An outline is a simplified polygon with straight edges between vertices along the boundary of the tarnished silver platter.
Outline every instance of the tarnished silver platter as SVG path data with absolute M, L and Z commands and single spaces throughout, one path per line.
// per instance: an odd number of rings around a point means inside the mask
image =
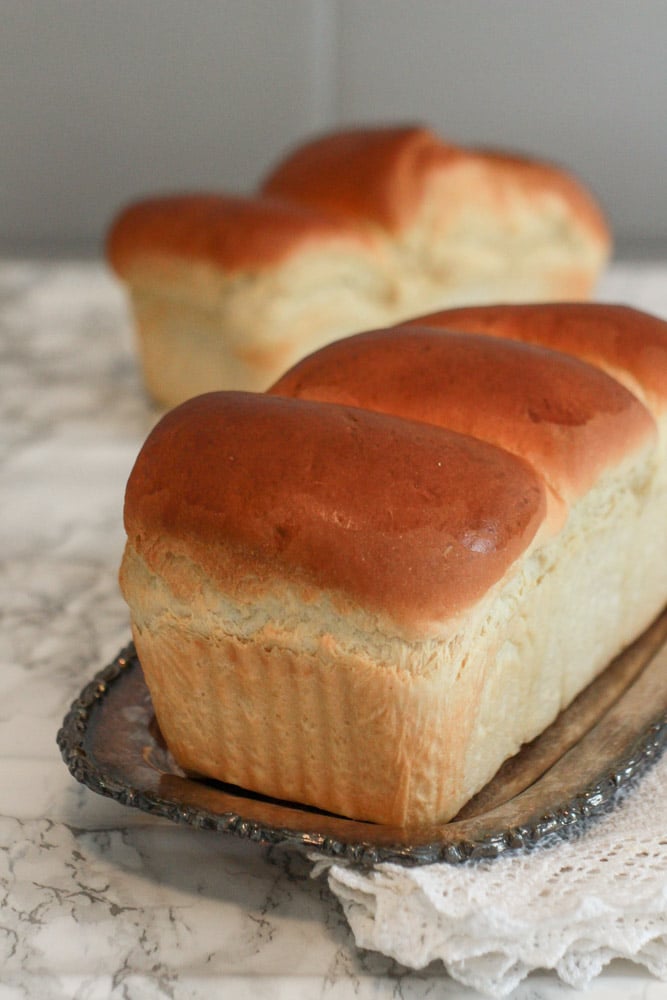
M 531 847 L 581 831 L 585 824 L 613 807 L 619 796 L 661 754 L 667 741 L 667 611 L 561 714 L 551 727 L 503 766 L 491 782 L 451 822 L 431 827 L 394 828 L 349 820 L 296 804 L 272 800 L 232 786 L 189 778 L 174 762 L 161 737 L 138 658 L 131 645 L 85 687 L 69 711 L 58 734 L 58 745 L 72 774 L 92 790 L 148 812 L 204 829 L 233 834 L 266 844 L 281 843 L 366 865 L 388 860 L 412 865 L 443 861 L 454 863 Z

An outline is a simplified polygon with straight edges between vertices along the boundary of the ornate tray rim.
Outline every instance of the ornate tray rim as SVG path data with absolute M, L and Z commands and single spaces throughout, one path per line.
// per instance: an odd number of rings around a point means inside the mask
M 461 836 L 453 838 L 437 837 L 437 828 L 432 828 L 433 838 L 415 837 L 415 831 L 388 831 L 397 835 L 392 841 L 379 843 L 372 831 L 385 829 L 371 824 L 326 816 L 328 827 L 339 822 L 340 832 L 334 836 L 317 830 L 319 814 L 297 804 L 282 804 L 297 817 L 312 816 L 312 829 L 278 825 L 243 816 L 243 809 L 219 812 L 189 804 L 175 796 L 165 796 L 119 779 L 89 754 L 85 746 L 91 723 L 108 693 L 133 671 L 141 668 L 133 643 L 128 645 L 82 689 L 67 713 L 56 737 L 63 759 L 73 776 L 92 791 L 152 814 L 201 829 L 230 834 L 265 845 L 282 845 L 366 867 L 385 862 L 414 865 L 442 862 L 456 864 L 474 860 L 496 858 L 515 851 L 550 845 L 582 831 L 588 821 L 611 810 L 619 799 L 619 792 L 631 786 L 660 756 L 667 745 L 667 711 L 657 715 L 628 745 L 626 750 L 575 795 L 557 802 L 528 821 L 491 829 L 477 836 L 464 832 L 470 822 L 451 821 L 461 827 Z M 659 649 L 648 658 L 644 670 L 655 658 Z M 443 833 L 450 824 L 442 824 Z

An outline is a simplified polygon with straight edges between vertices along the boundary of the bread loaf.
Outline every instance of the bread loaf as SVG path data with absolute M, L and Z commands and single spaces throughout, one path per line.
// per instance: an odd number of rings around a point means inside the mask
M 667 600 L 667 546 L 664 414 L 667 370 L 667 324 L 636 313 L 589 306 L 572 323 L 555 307 L 544 307 L 553 335 L 549 348 L 423 326 L 403 326 L 350 337 L 302 361 L 264 394 L 220 392 L 193 399 L 164 417 L 144 444 L 128 483 L 124 513 L 128 537 L 120 584 L 131 609 L 133 633 L 164 737 L 178 762 L 190 772 L 359 819 L 406 827 L 448 820 L 490 779 L 502 762 L 545 728 L 590 680 L 657 615 Z M 643 399 L 596 365 L 566 353 L 573 343 L 597 339 L 592 330 L 617 322 L 605 351 Z M 531 328 L 531 315 L 508 306 L 504 313 L 514 330 Z M 642 371 L 640 336 L 650 327 L 650 370 Z M 636 351 L 623 355 L 636 318 Z M 562 325 L 564 353 L 553 349 Z
M 166 196 L 136 203 L 120 213 L 107 239 L 109 261 L 130 292 L 146 385 L 151 395 L 167 407 L 212 389 L 263 390 L 294 362 L 319 347 L 351 332 L 389 324 L 430 309 L 480 302 L 587 298 L 609 253 L 610 236 L 601 211 L 581 185 L 561 169 L 523 158 L 462 149 L 445 143 L 426 128 L 356 129 L 328 135 L 300 147 L 271 172 L 254 197 L 242 198 L 218 195 Z

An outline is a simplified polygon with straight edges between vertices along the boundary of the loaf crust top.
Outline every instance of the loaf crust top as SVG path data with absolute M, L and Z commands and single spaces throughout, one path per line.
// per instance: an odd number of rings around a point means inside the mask
M 127 207 L 114 222 L 108 237 L 107 254 L 112 266 L 121 276 L 155 258 L 172 259 L 179 258 L 187 262 L 205 262 L 230 273 L 273 267 L 295 252 L 311 245 L 336 244 L 367 249 L 372 241 L 369 234 L 304 204 L 283 202 L 267 197 L 241 197 L 202 193 L 164 196 L 140 201 Z
M 644 399 L 654 412 L 661 414 L 667 411 L 667 321 L 625 305 L 577 302 L 496 305 L 456 308 L 430 314 L 410 321 L 419 325 L 464 331 L 540 345 L 580 358 L 606 371 Z
M 607 467 L 613 466 L 655 436 L 655 422 L 646 408 L 630 391 L 599 369 L 576 358 L 539 346 L 455 331 L 455 320 L 450 331 L 411 324 L 363 333 L 326 346 L 294 366 L 269 391 L 279 395 L 353 405 L 453 429 L 500 446 L 524 458 L 543 475 L 554 492 L 568 504 L 587 491 Z
M 554 198 L 566 206 L 567 223 L 584 232 L 603 260 L 612 241 L 604 215 L 591 195 L 568 171 L 540 161 L 499 152 L 469 149 L 447 143 L 426 127 L 407 127 L 351 129 L 332 133 L 299 146 L 270 173 L 254 196 L 243 197 L 217 193 L 167 194 L 138 201 L 123 209 L 111 225 L 107 241 L 107 256 L 112 267 L 124 279 L 156 259 L 205 262 L 226 273 L 261 270 L 278 264 L 300 249 L 338 243 L 374 255 L 383 252 L 383 239 L 400 237 L 421 214 L 427 241 L 437 239 L 437 231 L 446 232 L 461 210 L 479 209 L 482 216 L 521 222 L 527 206 L 548 218 Z
M 245 393 L 223 392 L 196 397 L 167 414 L 148 437 L 129 478 L 124 515 L 129 544 L 154 572 L 164 572 L 166 562 L 184 557 L 197 563 L 204 575 L 228 594 L 262 592 L 289 579 L 312 599 L 324 588 L 346 611 L 357 606 L 413 635 L 427 629 L 430 623 L 446 620 L 482 597 L 528 547 L 545 519 L 546 497 L 543 481 L 527 463 L 491 445 L 437 427 L 349 407 Z
M 526 157 L 497 151 L 467 148 L 445 142 L 429 129 L 417 126 L 349 129 L 325 135 L 301 146 L 279 163 L 262 183 L 264 193 L 287 198 L 358 221 L 372 222 L 394 233 L 410 224 L 421 205 L 430 183 L 437 182 L 439 176 L 456 171 L 469 171 L 472 197 L 476 186 L 495 199 L 499 211 L 511 211 L 511 194 L 507 187 L 508 182 L 523 191 L 528 198 L 537 198 L 546 192 L 559 195 L 569 204 L 582 225 L 604 244 L 610 241 L 609 229 L 600 209 L 592 197 L 572 175 L 561 168 Z

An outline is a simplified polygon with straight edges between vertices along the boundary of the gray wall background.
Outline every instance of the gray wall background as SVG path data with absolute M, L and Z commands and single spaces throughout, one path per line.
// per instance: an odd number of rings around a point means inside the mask
M 450 140 L 520 150 L 568 165 L 597 192 L 612 221 L 620 253 L 667 253 L 667 0 L 0 0 L 0 250 L 4 253 L 98 253 L 110 219 L 124 202 L 150 192 L 205 188 L 247 192 L 278 156 L 309 133 L 341 124 L 417 120 L 430 124 Z

